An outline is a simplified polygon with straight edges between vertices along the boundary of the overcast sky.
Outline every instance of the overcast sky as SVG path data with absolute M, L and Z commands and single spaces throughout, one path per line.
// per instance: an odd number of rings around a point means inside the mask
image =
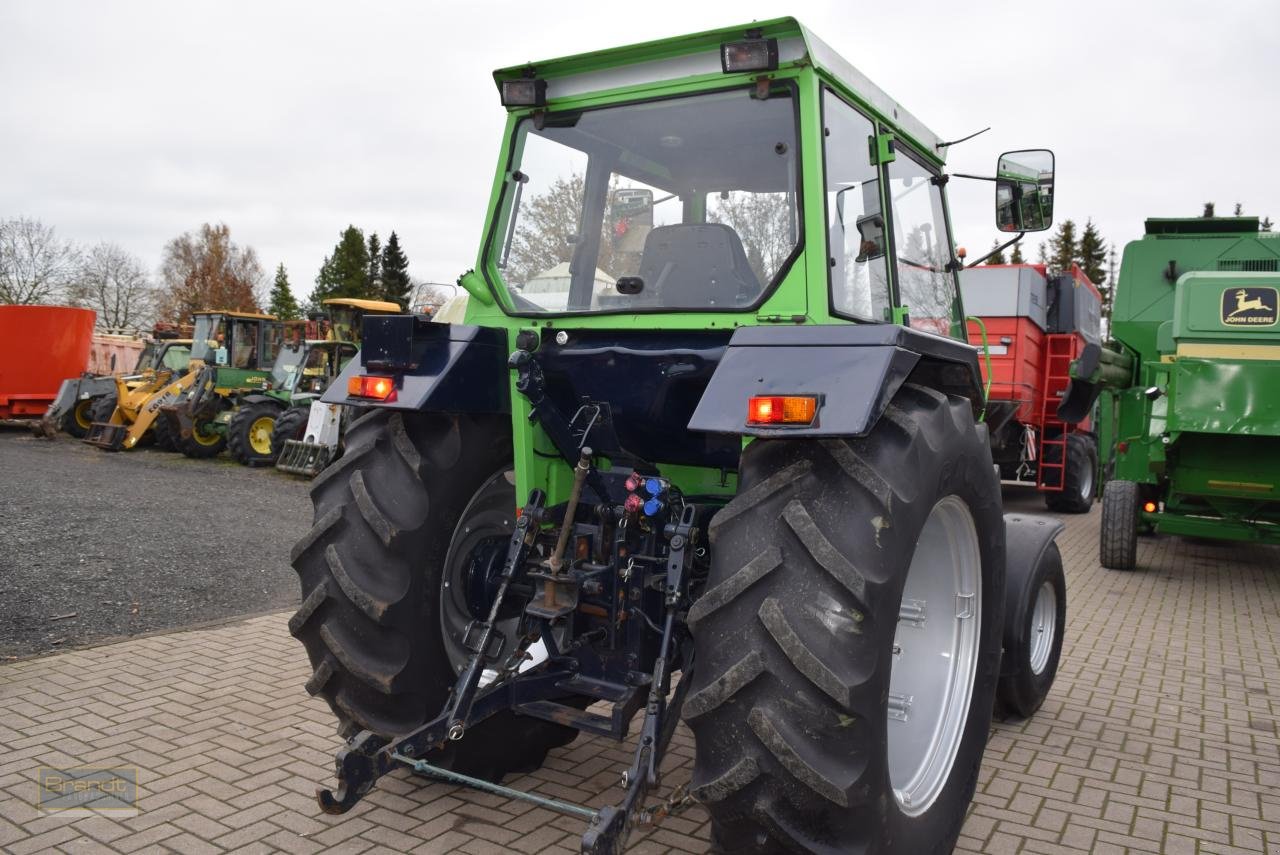
M 993 130 L 952 150 L 949 169 L 990 173 L 1003 150 L 1044 146 L 1057 152 L 1057 219 L 1092 217 L 1107 239 L 1121 244 L 1139 236 L 1145 216 L 1197 215 L 1206 201 L 1280 219 L 1280 172 L 1273 162 L 1280 126 L 1275 93 L 1280 80 L 1280 2 L 947 2 L 877 3 L 645 2 L 394 3 L 0 1 L 0 217 L 35 216 L 76 242 L 116 241 L 156 268 L 165 241 L 206 221 L 228 223 L 237 242 L 254 247 L 268 272 L 283 261 L 299 298 L 309 293 L 318 267 L 348 222 L 385 237 L 396 229 L 418 280 L 451 282 L 474 262 L 505 115 L 489 72 L 498 67 L 793 13 L 941 136 L 954 139 L 989 125 Z M 958 240 L 974 257 L 994 239 L 991 184 L 956 180 L 949 187 Z

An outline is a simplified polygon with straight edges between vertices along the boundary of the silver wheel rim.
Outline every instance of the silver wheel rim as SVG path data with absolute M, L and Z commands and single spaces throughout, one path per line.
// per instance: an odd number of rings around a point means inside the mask
M 1091 502 L 1093 498 L 1093 486 L 1094 474 L 1093 469 L 1087 456 L 1086 457 L 1086 466 L 1082 472 L 1081 483 L 1081 498 L 1087 502 Z
M 1033 674 L 1040 675 L 1045 670 L 1052 650 L 1057 628 L 1056 623 L 1057 613 L 1056 592 L 1052 584 L 1046 580 L 1041 586 L 1036 597 L 1031 620 L 1030 667 Z
M 889 775 L 898 807 L 906 814 L 915 816 L 927 811 L 944 788 L 963 738 L 976 673 L 981 619 L 981 560 L 976 527 L 966 504 L 956 496 L 946 496 L 934 506 L 920 534 L 906 578 L 895 638 L 887 710 Z

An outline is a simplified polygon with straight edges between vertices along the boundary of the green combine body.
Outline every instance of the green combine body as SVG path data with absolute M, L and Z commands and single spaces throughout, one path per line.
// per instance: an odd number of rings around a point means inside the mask
M 1260 231 L 1257 218 L 1148 219 L 1145 237 L 1126 246 L 1115 296 L 1110 343 L 1094 373 L 1101 382 L 1115 384 L 1101 404 L 1101 432 L 1114 452 L 1108 463 L 1101 550 L 1104 565 L 1123 570 L 1134 566 L 1137 529 L 1210 538 L 1280 543 L 1280 371 L 1280 236 Z

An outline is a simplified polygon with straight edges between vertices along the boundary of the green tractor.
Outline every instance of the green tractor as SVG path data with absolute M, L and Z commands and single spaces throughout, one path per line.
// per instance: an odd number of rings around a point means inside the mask
M 1105 483 L 1100 541 L 1100 562 L 1110 569 L 1129 570 L 1136 566 L 1138 537 L 1141 531 L 1226 540 L 1280 544 L 1280 347 L 1280 235 L 1260 231 L 1257 217 L 1147 219 L 1144 237 L 1126 245 L 1115 290 L 1110 343 L 1086 349 L 1072 371 L 1076 378 L 1063 408 L 1084 409 L 1099 395 L 1101 448 L 1113 450 L 1104 464 Z
M 191 358 L 196 370 L 192 381 L 176 400 L 161 406 L 155 429 L 168 438 L 168 445 L 189 457 L 204 458 L 216 456 L 225 448 L 236 395 L 269 390 L 273 383 L 270 369 L 282 344 L 283 326 L 274 316 L 233 311 L 205 311 L 196 313 Z
M 367 410 L 347 430 L 345 454 L 313 482 L 314 527 L 292 550 L 303 602 L 289 623 L 314 668 L 305 688 L 328 701 L 348 742 L 337 755 L 338 787 L 319 793 L 325 812 L 344 813 L 394 768 L 539 804 L 586 821 L 583 852 L 620 852 L 632 828 L 688 802 L 676 795 L 652 805 L 677 719 L 691 726 L 697 746 L 689 797 L 705 805 L 724 851 L 950 851 L 973 794 L 996 700 L 1013 717 L 1033 714 L 1052 685 L 1061 651 L 1066 602 L 1054 520 L 1006 514 L 983 422 L 984 396 L 976 349 L 967 344 L 947 204 L 946 143 L 790 17 L 496 71 L 507 120 L 476 268 L 459 279 L 469 297 L 462 323 L 437 323 L 418 315 L 366 318 L 362 348 L 321 400 Z M 626 739 L 636 718 L 639 731 L 618 804 L 598 809 L 505 787 L 504 774 L 532 769 L 579 733 Z M 1036 183 L 1052 183 L 1052 155 L 1039 151 Z

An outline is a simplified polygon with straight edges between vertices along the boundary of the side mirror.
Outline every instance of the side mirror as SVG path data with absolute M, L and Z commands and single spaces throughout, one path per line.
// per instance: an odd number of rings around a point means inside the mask
M 610 225 L 608 235 L 612 242 L 614 252 L 640 253 L 643 251 L 645 240 L 653 225 L 653 192 L 647 189 L 635 188 L 621 188 L 613 191 L 610 196 L 608 220 Z
M 998 230 L 1003 232 L 1044 231 L 1052 226 L 1055 159 L 1050 150 L 1021 150 L 1003 153 L 998 160 L 996 179 L 996 220 Z

